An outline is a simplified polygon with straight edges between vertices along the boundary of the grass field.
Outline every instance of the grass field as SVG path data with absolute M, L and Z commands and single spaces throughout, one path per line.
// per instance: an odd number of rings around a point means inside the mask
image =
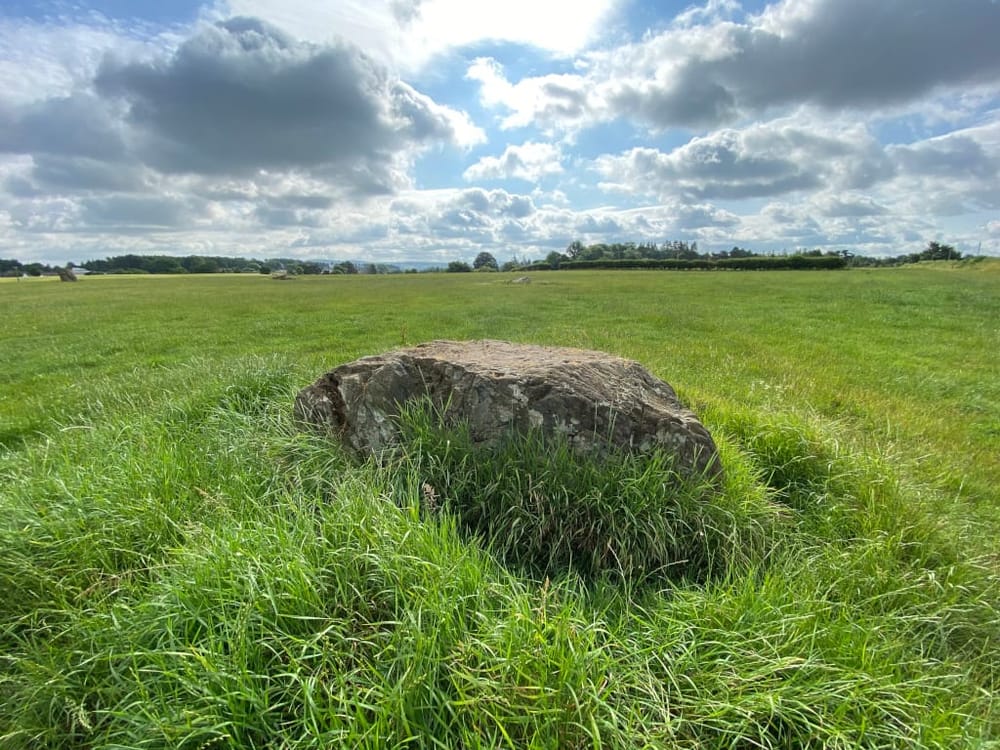
M 302 278 L 281 284 L 258 276 L 105 277 L 67 285 L 40 279 L 0 282 L 0 511 L 0 747 L 372 747 L 990 747 L 1000 743 L 1000 709 L 993 698 L 1000 672 L 1000 491 L 1000 263 L 822 273 L 538 273 L 524 286 L 501 274 Z M 432 438 L 390 466 L 355 465 L 324 440 L 293 429 L 290 404 L 296 390 L 341 361 L 431 338 L 487 338 L 600 349 L 638 360 L 676 387 L 716 436 L 727 470 L 724 490 L 709 501 L 672 491 L 645 466 L 575 468 L 554 451 L 521 456 L 549 509 L 578 497 L 616 518 L 660 502 L 664 510 L 660 551 L 673 562 L 647 576 L 521 568 L 495 538 L 471 536 L 454 511 L 485 483 L 483 502 L 516 507 L 521 484 L 488 481 L 485 457 L 440 457 Z M 636 526 L 610 530 L 608 545 L 638 540 Z

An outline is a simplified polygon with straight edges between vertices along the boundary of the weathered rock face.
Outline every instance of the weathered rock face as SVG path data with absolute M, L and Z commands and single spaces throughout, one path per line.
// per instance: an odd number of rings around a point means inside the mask
M 474 443 L 484 446 L 495 445 L 512 431 L 539 429 L 548 435 L 563 435 L 578 451 L 604 453 L 611 447 L 644 452 L 659 447 L 675 455 L 677 469 L 685 474 L 700 473 L 716 474 L 721 471 L 715 443 L 697 417 L 679 402 L 673 389 L 635 362 L 594 351 L 515 344 L 501 341 L 486 340 L 470 342 L 437 341 L 362 359 L 337 367 L 300 392 L 294 405 L 297 419 L 336 433 L 352 449 L 362 454 L 380 453 L 397 445 L 399 435 L 396 418 L 401 404 L 426 396 L 440 409 L 447 424 L 467 424 Z
M 57 269 L 60 281 L 65 282 L 76 282 L 78 278 L 72 268 L 67 266 L 68 267 Z

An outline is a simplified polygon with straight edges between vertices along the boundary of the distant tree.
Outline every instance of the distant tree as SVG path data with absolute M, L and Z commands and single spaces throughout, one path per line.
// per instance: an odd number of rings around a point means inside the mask
M 546 257 L 546 263 L 553 269 L 558 269 L 564 259 L 564 256 L 556 251 L 551 251 Z
M 565 254 L 566 258 L 573 260 L 577 259 L 586 247 L 578 240 L 574 240 L 567 248 Z
M 83 265 L 83 267 L 92 272 L 96 272 L 105 273 L 111 270 L 111 265 L 108 259 L 101 260 L 87 260 Z
M 157 256 L 149 259 L 146 266 L 150 273 L 161 274 L 184 273 L 185 269 L 181 265 L 178 259 L 166 256 Z
M 0 275 L 19 276 L 22 271 L 22 264 L 17 259 L 0 259 Z
M 332 273 L 337 274 L 353 275 L 358 273 L 358 270 L 354 263 L 350 261 L 343 261 L 335 265 L 332 270 Z
M 477 270 L 498 270 L 498 264 L 496 259 L 490 252 L 483 251 L 478 254 L 473 262 L 473 268 Z
M 116 256 L 109 259 L 112 270 L 129 271 L 143 270 L 148 271 L 146 267 L 146 258 L 142 256 L 133 254 L 128 254 L 121 256 Z
M 448 264 L 446 271 L 450 273 L 471 272 L 472 270 L 471 266 L 467 263 L 462 261 L 453 261 Z
M 219 263 L 215 260 L 211 258 L 198 258 L 190 264 L 190 272 L 198 274 L 215 273 L 220 270 Z
M 301 265 L 303 275 L 321 275 L 325 269 L 324 265 L 311 261 L 306 261 Z
M 919 260 L 956 260 L 961 259 L 962 255 L 952 246 L 934 241 L 930 241 L 927 247 L 919 256 Z

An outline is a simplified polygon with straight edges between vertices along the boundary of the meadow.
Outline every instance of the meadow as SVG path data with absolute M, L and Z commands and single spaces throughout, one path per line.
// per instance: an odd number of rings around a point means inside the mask
M 303 278 L 278 283 L 260 276 L 100 277 L 69 284 L 33 279 L 0 281 L 0 682 L 0 748 L 459 748 L 993 747 L 1000 743 L 1000 555 L 1000 262 L 829 272 L 540 272 L 518 285 L 505 273 Z M 724 488 L 701 498 L 662 480 L 657 464 L 579 465 L 551 446 L 510 447 L 511 470 L 415 420 L 413 449 L 386 466 L 352 461 L 327 439 L 298 430 L 290 418 L 293 395 L 323 372 L 352 358 L 437 338 L 488 338 L 599 349 L 637 360 L 674 386 L 715 435 L 727 471 Z M 564 517 L 581 502 L 605 516 L 606 545 L 635 554 L 655 545 L 659 567 L 645 572 L 520 564 L 531 535 L 471 534 L 458 513 L 471 502 L 503 512 Z

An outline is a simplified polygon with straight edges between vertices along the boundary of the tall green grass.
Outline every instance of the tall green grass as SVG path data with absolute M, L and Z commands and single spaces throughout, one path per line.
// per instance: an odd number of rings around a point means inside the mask
M 651 576 L 621 576 L 620 558 L 610 571 L 540 556 L 531 534 L 503 536 L 468 521 L 477 483 L 492 500 L 535 502 L 524 476 L 490 480 L 492 465 L 463 460 L 464 446 L 443 446 L 425 432 L 395 464 L 354 463 L 323 438 L 297 431 L 288 406 L 298 384 L 287 362 L 271 358 L 238 361 L 194 387 L 188 369 L 177 373 L 179 386 L 156 399 L 66 430 L 3 459 L 5 517 L 0 538 L 0 595 L 6 606 L 0 638 L 0 744 L 5 747 L 513 747 L 956 747 L 997 739 L 997 713 L 992 701 L 1000 655 L 996 567 L 959 547 L 955 529 L 937 520 L 934 495 L 902 483 L 883 461 L 854 454 L 820 425 L 715 404 L 713 414 L 727 471 L 722 510 L 707 508 L 713 497 L 659 496 L 660 520 L 644 492 L 628 495 L 631 482 L 646 491 L 671 478 L 658 464 L 589 465 L 571 478 L 566 456 L 531 441 L 508 448 L 521 467 L 557 472 L 537 480 L 548 493 L 570 487 L 550 502 L 622 503 L 607 518 L 616 522 L 631 503 L 679 535 L 711 514 L 719 537 L 712 564 L 677 576 L 643 525 L 605 528 L 608 541 L 633 538 L 639 550 L 657 550 Z M 586 517 L 560 516 L 567 531 Z
M 0 285 L 6 321 L 0 368 L 0 748 L 610 748 L 991 747 L 1000 742 L 997 691 L 1000 639 L 997 543 L 999 290 L 994 272 L 978 267 L 833 274 L 580 274 L 539 277 L 530 285 L 508 285 L 498 276 L 317 279 L 278 285 L 259 278 L 87 279 L 77 284 Z M 328 440 L 296 429 L 290 412 L 294 393 L 328 367 L 359 355 L 430 338 L 485 337 L 600 348 L 638 359 L 674 384 L 714 433 L 726 470 L 721 487 L 681 482 L 663 456 L 590 463 L 534 436 L 485 454 L 415 413 L 406 451 L 387 464 L 356 462 Z
M 440 511 L 455 517 L 461 528 L 499 558 L 539 580 L 571 571 L 587 580 L 607 575 L 618 581 L 660 576 L 695 581 L 722 574 L 730 567 L 744 568 L 763 557 L 781 513 L 739 468 L 728 480 L 707 476 L 684 477 L 675 470 L 671 456 L 661 451 L 639 456 L 617 451 L 602 457 L 579 455 L 565 440 L 536 433 L 508 436 L 498 447 L 476 447 L 465 427 L 447 428 L 428 402 L 409 404 L 401 418 L 405 450 L 392 468 L 420 481 L 423 510 L 432 516 Z

